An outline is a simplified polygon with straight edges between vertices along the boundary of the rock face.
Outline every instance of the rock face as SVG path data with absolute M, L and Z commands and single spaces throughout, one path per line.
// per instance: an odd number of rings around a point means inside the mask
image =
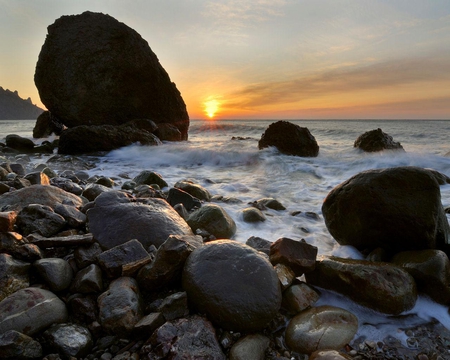
M 79 15 L 63 16 L 48 27 L 47 37 L 39 55 L 34 79 L 41 99 L 49 111 L 68 127 L 83 125 L 101 125 L 105 124 L 118 125 L 134 119 L 148 118 L 157 123 L 171 123 L 182 133 L 182 139 L 187 139 L 189 120 L 185 104 L 178 90 L 147 43 L 137 32 L 110 16 L 101 13 L 85 12 Z
M 187 260 L 183 272 L 183 287 L 186 291 L 189 299 L 198 309 L 207 314 L 209 318 L 223 328 L 238 331 L 254 331 L 264 328 L 275 316 L 281 306 L 281 291 L 277 274 L 267 259 L 262 254 L 247 246 L 230 240 L 219 240 L 210 242 L 194 250 Z M 233 259 L 232 264 L 229 259 Z
M 366 132 L 358 137 L 354 143 L 354 147 L 358 148 L 367 152 L 376 152 L 384 150 L 404 150 L 402 146 L 399 142 L 395 142 L 391 136 L 385 133 L 379 128 L 378 129 Z
M 304 128 L 286 121 L 280 121 L 270 124 L 264 133 L 258 143 L 259 149 L 262 149 L 270 146 L 274 146 L 283 154 L 300 156 L 305 157 L 316 157 L 319 151 L 319 147 L 314 137 L 307 128 Z
M 329 193 L 324 202 L 322 208 L 326 226 L 333 237 L 342 245 L 351 245 L 360 250 L 372 250 L 379 247 L 393 253 L 408 250 L 443 248 L 447 247 L 449 227 L 441 202 L 440 189 L 435 177 L 430 171 L 415 167 L 399 167 L 389 169 L 371 170 L 359 173 L 336 187 Z

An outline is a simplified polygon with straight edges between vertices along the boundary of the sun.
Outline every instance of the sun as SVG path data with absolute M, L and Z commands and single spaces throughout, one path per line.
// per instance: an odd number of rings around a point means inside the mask
M 220 102 L 216 99 L 212 99 L 208 100 L 203 103 L 204 107 L 204 110 L 207 116 L 211 119 L 215 116 L 216 113 L 219 109 Z

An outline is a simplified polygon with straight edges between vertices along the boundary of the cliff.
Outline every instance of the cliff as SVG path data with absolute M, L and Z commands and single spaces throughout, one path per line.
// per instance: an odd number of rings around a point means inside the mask
M 26 99 L 22 99 L 19 95 L 17 91 L 11 91 L 0 86 L 0 120 L 24 120 L 28 119 L 32 120 L 37 118 L 44 110 L 33 104 L 32 103 L 30 98 Z

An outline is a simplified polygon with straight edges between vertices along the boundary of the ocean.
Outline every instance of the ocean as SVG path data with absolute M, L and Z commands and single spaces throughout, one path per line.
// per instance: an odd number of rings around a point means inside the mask
M 363 170 L 401 166 L 416 166 L 434 169 L 450 176 L 450 145 L 448 141 L 450 121 L 420 120 L 288 120 L 291 122 L 308 128 L 319 144 L 319 156 L 315 158 L 305 158 L 282 155 L 273 148 L 258 150 L 258 141 L 265 130 L 274 120 L 219 120 L 201 121 L 191 121 L 188 141 L 177 143 L 168 142 L 156 147 L 134 145 L 107 153 L 103 156 L 82 156 L 96 165 L 88 172 L 93 175 L 104 175 L 113 178 L 119 187 L 127 178 L 133 177 L 143 170 L 159 172 L 171 187 L 181 179 L 190 179 L 208 189 L 212 194 L 239 199 L 240 203 L 219 203 L 232 217 L 238 226 L 234 239 L 244 243 L 250 236 L 257 236 L 273 242 L 282 236 L 305 241 L 319 248 L 318 256 L 331 255 L 344 257 L 361 258 L 361 254 L 352 247 L 338 245 L 328 232 L 324 223 L 321 210 L 322 202 L 333 187 Z M 399 317 L 387 317 L 361 307 L 335 294 L 324 292 L 319 304 L 331 304 L 346 308 L 355 313 L 360 319 L 360 335 L 366 334 L 372 339 L 382 338 L 389 332 L 403 341 L 406 337 L 397 329 L 435 318 L 450 330 L 450 318 L 447 307 L 436 304 L 424 297 L 420 297 L 415 308 Z M 354 148 L 353 144 L 357 137 L 363 133 L 377 128 L 381 129 L 403 145 L 405 152 L 364 153 Z M 250 224 L 242 221 L 242 211 L 248 203 L 266 197 L 278 199 L 287 209 L 283 211 L 266 210 L 267 219 L 264 223 Z M 34 121 L 0 121 L 0 142 L 8 134 L 16 134 L 31 138 Z M 443 185 L 441 189 L 443 207 L 450 207 L 450 185 Z M 50 155 L 31 157 L 31 164 L 45 163 Z M 307 215 L 309 211 L 318 214 L 318 219 Z M 302 211 L 297 216 L 291 216 L 293 211 Z

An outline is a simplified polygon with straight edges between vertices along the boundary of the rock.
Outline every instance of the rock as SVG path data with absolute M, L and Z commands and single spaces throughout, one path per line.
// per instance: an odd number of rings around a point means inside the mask
M 159 124 L 157 129 L 155 130 L 154 134 L 162 141 L 180 141 L 184 138 L 183 137 L 179 129 L 174 126 L 170 124 L 164 123 L 160 124 Z
M 13 211 L 9 211 L 7 212 L 0 212 L 0 232 L 9 232 L 13 231 L 13 230 L 17 215 L 17 212 Z
M 358 329 L 358 320 L 355 315 L 343 309 L 330 306 L 321 306 L 306 310 L 291 319 L 286 329 L 286 343 L 291 350 L 301 353 L 310 354 L 317 350 L 333 349 L 338 350 L 342 348 L 352 340 Z
M 335 257 L 329 257 L 317 262 L 315 270 L 305 274 L 307 283 L 340 293 L 360 304 L 385 314 L 397 315 L 414 307 L 417 297 L 417 291 L 415 282 L 411 275 L 400 267 L 386 263 L 375 263 L 363 260 L 344 259 Z
M 79 196 L 83 193 L 83 189 L 81 186 L 69 179 L 61 177 L 55 177 L 50 180 L 50 184 L 61 189 L 65 191 Z
M 96 242 L 89 246 L 81 246 L 77 247 L 74 251 L 74 256 L 77 266 L 81 269 L 87 267 L 87 266 L 97 262 L 97 258 L 102 252 L 100 245 Z
M 202 204 L 201 204 L 200 200 L 196 198 L 188 193 L 180 189 L 176 188 L 171 188 L 169 191 L 167 200 L 170 205 L 174 207 L 176 205 L 181 203 L 187 211 L 191 211 L 194 208 L 200 208 Z
M 37 341 L 30 337 L 14 330 L 10 330 L 0 335 L 0 358 L 3 360 L 22 360 L 35 359 L 42 358 L 42 353 L 43 353 L 41 344 Z
M 400 142 L 394 142 L 392 136 L 385 133 L 379 128 L 378 129 L 366 132 L 358 137 L 354 143 L 354 147 L 362 150 L 366 152 L 376 152 L 384 150 L 404 150 Z
M 189 315 L 189 311 L 186 292 L 177 292 L 166 297 L 158 308 L 158 310 L 164 317 L 168 321 L 175 320 L 175 319 Z
M 18 291 L 6 298 L 0 302 L 0 334 L 10 330 L 15 330 L 25 334 L 31 336 L 47 328 L 54 323 L 61 323 L 66 321 L 68 316 L 68 312 L 64 302 L 51 292 L 43 289 L 29 287 Z
M 83 202 L 81 198 L 75 195 L 53 186 L 34 185 L 15 191 L 3 194 L 0 198 L 0 211 L 10 211 L 12 210 L 19 211 L 24 207 L 31 204 L 38 204 L 47 206 L 54 208 L 57 204 L 66 203 L 71 203 L 75 206 L 78 207 L 82 206 Z
M 27 288 L 29 285 L 29 274 L 30 264 L 26 262 L 21 261 L 14 258 L 11 255 L 3 253 L 0 253 L 0 301 L 1 301 L 17 291 L 21 289 Z
M 225 329 L 237 331 L 257 331 L 265 327 L 277 314 L 281 304 L 281 291 L 277 275 L 267 258 L 257 251 L 245 245 L 229 240 L 211 241 L 196 249 L 188 258 L 184 267 L 182 283 L 190 302 L 204 313 L 214 322 Z
M 215 204 L 206 204 L 201 207 L 190 214 L 187 220 L 187 222 L 194 232 L 199 229 L 205 230 L 219 239 L 229 239 L 233 237 L 236 232 L 236 225 L 234 221 L 223 208 Z
M 310 245 L 302 239 L 302 241 L 298 241 L 287 238 L 281 238 L 272 243 L 270 250 L 270 262 L 274 265 L 281 263 L 287 266 L 293 270 L 296 276 L 300 276 L 307 272 L 313 271 L 316 263 L 317 250 L 318 251 L 317 247 Z
M 38 171 L 36 172 L 32 172 L 27 174 L 24 178 L 30 182 L 30 184 L 35 185 L 50 185 L 50 180 L 48 176 L 45 173 Z
M 11 134 L 6 136 L 6 146 L 19 151 L 27 153 L 28 152 L 32 152 L 34 148 L 35 145 L 33 141 L 15 134 Z
M 252 334 L 244 337 L 234 344 L 231 349 L 229 355 L 229 360 L 265 360 L 265 352 L 269 346 L 270 342 L 269 338 L 260 334 Z
M 274 266 L 274 268 L 280 281 L 281 287 L 283 291 L 289 287 L 295 279 L 295 273 L 287 266 L 283 264 L 279 263 Z
M 293 155 L 305 157 L 316 157 L 319 152 L 319 147 L 313 135 L 307 129 L 286 121 L 278 121 L 269 125 L 269 126 L 262 135 L 258 143 L 259 150 L 270 146 L 274 146 L 282 153 L 288 155 Z
M 138 143 L 142 145 L 161 145 L 160 140 L 154 135 L 144 130 L 126 126 L 100 125 L 81 125 L 64 130 L 61 134 L 59 141 L 58 154 L 67 154 L 71 155 L 92 153 L 112 150 Z
M 153 261 L 143 266 L 138 273 L 137 280 L 141 288 L 150 291 L 154 291 L 160 288 L 180 281 L 184 264 L 189 255 L 194 251 L 194 249 L 203 245 L 202 240 L 200 236 L 170 236 L 157 250 Z
M 429 249 L 431 250 L 409 251 L 401 252 L 397 254 L 392 258 L 391 262 L 396 265 L 400 266 L 410 274 L 416 282 L 419 291 L 427 295 L 436 302 L 446 305 L 450 303 L 450 262 L 448 257 L 443 251 Z
M 53 133 L 59 136 L 63 129 L 63 125 L 48 111 L 44 111 L 38 117 L 36 121 L 35 125 L 33 129 L 33 138 L 44 138 L 49 136 Z
M 264 198 L 257 200 L 255 204 L 256 207 L 261 210 L 265 210 L 267 208 L 275 210 L 285 210 L 286 208 L 277 200 L 273 198 Z
M 310 307 L 319 300 L 320 294 L 315 290 L 311 287 L 305 283 L 301 282 L 301 283 L 293 285 L 286 289 L 283 293 L 282 307 L 286 309 L 290 314 L 296 314 Z
M 110 190 L 109 188 L 103 185 L 97 184 L 90 184 L 83 190 L 82 195 L 84 197 L 90 201 L 93 201 L 101 194 L 109 192 Z
M 243 219 L 246 222 L 251 223 L 260 222 L 264 222 L 266 219 L 265 215 L 258 209 L 253 207 L 249 207 L 244 209 L 242 213 Z
M 151 245 L 158 247 L 167 239 L 169 235 L 193 235 L 192 231 L 188 225 L 164 199 L 152 198 L 146 199 L 145 204 L 133 202 L 133 198 L 119 191 L 111 191 L 101 195 L 95 200 L 95 206 L 87 212 L 89 228 L 100 245 L 106 250 L 130 240 L 135 239 L 141 242 L 146 249 Z
M 105 273 L 110 278 L 115 278 L 123 276 L 123 269 L 132 264 L 137 262 L 143 265 L 151 261 L 151 257 L 138 240 L 134 239 L 114 247 L 98 255 L 98 263 Z
M 77 272 L 73 281 L 71 285 L 71 291 L 74 293 L 80 293 L 84 294 L 93 293 L 99 292 L 103 290 L 103 282 L 101 269 L 97 264 L 92 264 Z
M 161 312 L 155 312 L 149 314 L 145 316 L 134 326 L 133 333 L 134 336 L 139 338 L 150 337 L 155 330 L 164 324 L 166 320 Z
M 62 216 L 71 228 L 81 228 L 86 225 L 87 219 L 86 215 L 73 206 L 62 204 L 57 204 L 54 209 L 55 213 Z
M 65 220 L 62 216 L 57 214 L 48 206 L 37 204 L 31 204 L 24 207 L 18 214 L 16 222 L 16 226 L 20 229 L 21 233 L 26 236 L 32 233 L 37 233 L 45 237 L 51 237 L 61 231 L 66 224 Z
M 350 360 L 354 358 L 346 354 L 339 352 L 335 350 L 318 350 L 311 354 L 311 355 L 308 360 Z
M 40 259 L 34 262 L 33 266 L 37 271 L 41 277 L 49 287 L 51 291 L 56 292 L 61 291 L 67 289 L 70 285 L 73 278 L 73 271 L 69 264 L 66 260 L 58 258 L 46 258 L 44 259 Z
M 97 298 L 95 294 L 82 297 L 79 293 L 69 300 L 68 304 L 70 305 L 71 313 L 73 320 L 78 323 L 85 323 L 90 324 L 96 320 L 98 315 L 98 311 L 96 299 Z
M 246 242 L 245 244 L 255 249 L 268 255 L 270 254 L 270 247 L 272 243 L 270 241 L 263 239 L 259 237 L 251 236 Z
M 63 16 L 48 27 L 48 34 L 40 52 L 35 74 L 35 82 L 41 99 L 49 111 L 68 127 L 83 125 L 118 125 L 134 119 L 151 119 L 156 123 L 169 123 L 177 127 L 181 133 L 183 141 L 187 139 L 189 119 L 183 99 L 145 40 L 137 32 L 109 16 L 99 13 L 85 12 L 81 15 Z
M 126 277 L 121 277 L 111 282 L 108 290 L 99 296 L 98 301 L 100 322 L 103 328 L 106 332 L 120 336 L 127 336 L 131 333 L 136 323 L 143 317 L 143 306 L 141 297 L 137 283 L 134 278 Z
M 226 358 L 221 349 L 216 337 L 215 330 L 209 321 L 199 316 L 195 315 L 185 318 L 179 319 L 165 323 L 154 332 L 149 341 L 153 349 L 155 349 L 155 358 L 162 359 L 202 359 L 225 360 Z
M 152 185 L 156 184 L 161 188 L 169 187 L 168 186 L 167 182 L 163 179 L 161 175 L 152 171 L 144 170 L 139 173 L 133 180 L 136 184 L 137 185 Z
M 43 338 L 45 343 L 45 347 L 52 352 L 59 353 L 64 358 L 76 357 L 77 358 L 82 358 L 90 354 L 93 344 L 93 339 L 88 329 L 82 326 L 75 324 L 56 324 L 43 333 Z
M 334 188 L 325 199 L 322 208 L 325 223 L 329 231 L 339 244 L 355 246 L 358 250 L 368 252 L 379 247 L 383 248 L 392 254 L 402 251 L 413 250 L 443 248 L 448 247 L 449 225 L 442 206 L 439 186 L 434 176 L 427 170 L 415 167 L 399 167 L 384 169 L 370 170 L 358 174 Z
M 179 181 L 175 183 L 174 187 L 182 190 L 188 193 L 194 197 L 200 200 L 205 201 L 211 201 L 211 195 L 209 191 L 205 188 L 198 184 L 193 183 L 192 181 L 184 180 L 183 181 Z
M 41 236 L 37 234 L 31 234 L 27 236 L 27 240 L 36 245 L 42 248 L 67 247 L 88 245 L 92 244 L 94 241 L 93 235 L 90 233 L 86 234 L 80 235 L 74 235 L 62 236 L 47 238 Z

